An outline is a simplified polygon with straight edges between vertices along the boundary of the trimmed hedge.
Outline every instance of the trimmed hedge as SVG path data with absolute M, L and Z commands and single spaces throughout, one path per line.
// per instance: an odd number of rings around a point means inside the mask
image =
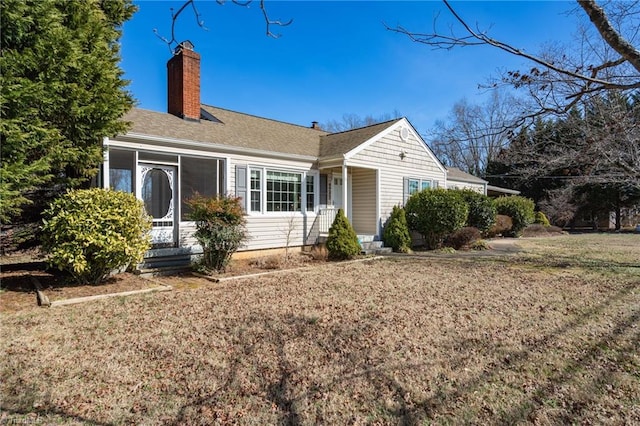
M 50 255 L 48 262 L 52 267 L 68 271 L 79 284 L 98 284 L 107 279 L 112 272 L 140 262 L 144 254 L 150 247 L 150 238 L 151 220 L 145 212 L 143 203 L 129 193 L 95 188 L 91 189 L 70 191 L 52 202 L 49 208 L 45 211 L 42 230 L 43 250 Z
M 329 234 L 326 244 L 329 259 L 334 260 L 341 260 L 350 259 L 357 255 L 362 251 L 356 234 L 353 228 L 349 222 L 342 209 L 339 209 L 332 225 L 329 230 Z
M 410 251 L 412 241 L 409 231 L 405 210 L 401 207 L 395 205 L 384 229 L 383 236 L 384 245 L 392 248 L 394 252 L 406 253 Z
M 516 237 L 521 236 L 523 230 L 534 221 L 535 215 L 534 211 L 535 205 L 531 199 L 520 196 L 510 196 L 506 197 L 499 197 L 495 202 L 498 213 L 504 215 L 508 216 L 512 219 L 513 223 L 511 230 L 507 232 L 507 236 Z
M 467 219 L 469 209 L 460 191 L 452 191 L 444 189 L 427 189 L 412 195 L 407 202 L 405 208 L 409 228 L 418 232 L 422 235 L 427 248 L 436 249 L 441 246 L 445 236 L 464 226 Z
M 495 223 L 497 211 L 494 200 L 486 195 L 468 189 L 459 191 L 466 202 L 467 202 L 469 209 L 466 226 L 479 229 L 482 233 L 486 233 L 492 226 Z

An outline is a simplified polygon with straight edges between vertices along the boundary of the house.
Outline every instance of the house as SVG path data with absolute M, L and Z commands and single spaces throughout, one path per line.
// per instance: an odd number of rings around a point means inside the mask
M 105 156 L 101 183 L 103 187 L 133 192 L 142 200 L 153 219 L 152 241 L 154 248 L 151 255 L 166 256 L 181 252 L 192 253 L 199 248 L 193 236 L 196 224 L 189 220 L 187 200 L 196 192 L 207 196 L 234 194 L 241 197 L 246 211 L 249 240 L 243 250 L 249 251 L 315 244 L 328 230 L 338 209 L 342 207 L 361 240 L 379 240 L 382 234 L 382 228 L 394 205 L 402 204 L 413 193 L 425 188 L 447 187 L 447 172 L 408 120 L 401 118 L 340 133 L 328 133 L 319 129 L 316 123 L 306 127 L 254 116 L 203 104 L 200 100 L 200 57 L 188 43 L 182 43 L 168 62 L 168 113 L 134 109 L 124 117 L 132 126 L 126 134 L 104 140 Z

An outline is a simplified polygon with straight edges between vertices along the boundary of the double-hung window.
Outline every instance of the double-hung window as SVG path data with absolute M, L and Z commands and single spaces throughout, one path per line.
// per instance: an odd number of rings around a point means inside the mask
M 307 174 L 306 179 L 306 211 L 313 212 L 315 208 L 315 180 L 313 175 Z
M 262 190 L 261 192 L 262 184 L 261 180 L 262 172 L 260 169 L 251 169 L 250 180 L 250 212 L 260 212 L 262 209 L 261 203 L 262 197 Z
M 293 212 L 300 212 L 304 210 L 313 212 L 316 205 L 317 187 L 317 175 L 300 172 L 296 172 L 281 170 L 270 170 L 266 168 L 249 167 L 248 210 L 252 213 Z

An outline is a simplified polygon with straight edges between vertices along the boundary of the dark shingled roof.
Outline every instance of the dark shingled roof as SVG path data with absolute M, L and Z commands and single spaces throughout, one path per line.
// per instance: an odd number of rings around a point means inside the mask
M 320 158 L 330 158 L 339 155 L 345 154 L 384 130 L 401 119 L 392 120 L 360 128 L 343 132 L 323 135 L 320 140 Z
M 484 184 L 488 182 L 475 176 L 468 173 L 464 172 L 458 168 L 454 167 L 447 167 L 448 175 L 447 173 L 448 179 L 472 183 Z
M 202 104 L 202 108 L 220 122 L 204 120 L 196 121 L 184 120 L 174 115 L 135 108 L 130 111 L 123 119 L 132 123 L 129 132 L 134 133 L 237 147 L 274 152 L 318 157 L 319 153 L 320 136 L 325 135 L 325 132 L 305 127 L 231 111 Z
M 210 106 L 202 105 L 204 115 L 210 114 L 215 120 L 188 121 L 170 114 L 135 108 L 125 115 L 124 120 L 133 123 L 129 132 L 139 134 L 223 145 L 272 152 L 318 157 L 334 157 L 348 152 L 395 123 L 398 119 L 376 124 L 361 128 L 332 134 L 319 130 Z

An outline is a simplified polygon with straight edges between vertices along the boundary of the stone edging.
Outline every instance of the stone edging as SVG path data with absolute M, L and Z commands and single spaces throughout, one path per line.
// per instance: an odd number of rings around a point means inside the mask
M 58 306 L 62 306 L 81 303 L 114 297 L 119 297 L 140 294 L 164 291 L 169 291 L 173 290 L 173 287 L 163 284 L 160 282 L 152 279 L 144 278 L 149 281 L 153 282 L 158 285 L 158 287 L 114 293 L 103 294 L 99 295 L 80 297 L 55 301 L 51 302 L 43 292 L 40 283 L 35 276 L 29 275 L 36 291 L 37 301 L 39 306 L 53 307 Z
M 243 275 L 231 276 L 218 278 L 211 276 L 191 271 L 191 274 L 197 277 L 209 280 L 210 281 L 216 283 L 235 280 L 258 277 L 272 275 L 309 269 L 317 267 L 319 265 L 312 265 L 310 266 L 305 266 L 289 269 L 283 269 L 271 271 L 261 272 Z M 369 257 L 347 261 L 331 263 L 329 261 L 326 265 L 348 264 L 366 261 L 383 259 L 386 256 L 375 256 L 373 257 Z

